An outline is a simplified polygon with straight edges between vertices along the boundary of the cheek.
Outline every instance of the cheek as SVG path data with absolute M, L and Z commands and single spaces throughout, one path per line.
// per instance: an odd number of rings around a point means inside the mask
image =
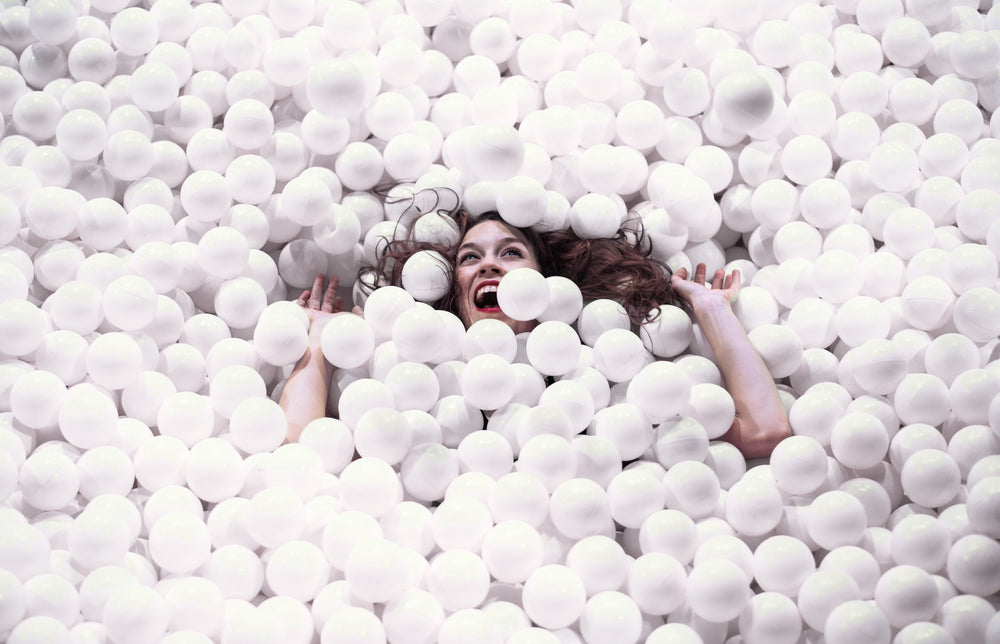
M 474 273 L 467 268 L 458 268 L 453 273 L 454 284 L 457 290 L 460 294 L 466 292 L 470 287 Z

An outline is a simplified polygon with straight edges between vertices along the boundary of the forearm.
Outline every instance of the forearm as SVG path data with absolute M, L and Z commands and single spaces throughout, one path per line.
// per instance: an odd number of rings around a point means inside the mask
M 296 365 L 287 380 L 278 403 L 285 412 L 288 425 L 287 442 L 296 442 L 305 426 L 314 420 L 325 416 L 332 374 L 332 366 L 324 359 L 321 349 L 310 347 Z
M 776 444 L 791 434 L 789 422 L 772 376 L 751 342 L 728 302 L 719 299 L 694 307 L 694 313 L 704 336 L 715 356 L 727 388 L 734 401 L 736 412 L 736 422 L 723 438 L 738 447 L 745 457 L 752 458 L 768 456 Z

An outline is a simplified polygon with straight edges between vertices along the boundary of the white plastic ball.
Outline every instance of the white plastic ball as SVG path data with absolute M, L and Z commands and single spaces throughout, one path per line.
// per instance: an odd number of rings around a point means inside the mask
M 774 95 L 771 87 L 761 75 L 751 72 L 730 74 L 717 84 L 713 98 L 713 108 L 721 123 L 729 129 L 739 132 L 745 132 L 765 123 L 771 115 L 774 105 Z
M 207 526 L 203 521 L 184 512 L 171 512 L 160 518 L 150 529 L 149 540 L 150 554 L 154 562 L 163 569 L 175 573 L 187 573 L 193 571 L 207 561 L 210 553 L 210 538 Z
M 907 458 L 900 472 L 901 483 L 904 493 L 913 501 L 926 507 L 941 507 L 954 499 L 959 490 L 961 475 L 958 465 L 948 453 L 933 449 L 921 449 Z
M 771 455 L 771 467 L 776 485 L 784 491 L 791 494 L 807 494 L 816 490 L 826 481 L 827 457 L 822 445 L 813 438 L 806 436 L 792 436 L 778 443 Z
M 695 614 L 709 621 L 722 622 L 735 618 L 742 612 L 749 595 L 748 580 L 743 570 L 731 561 L 722 559 L 704 562 L 694 567 L 689 576 L 687 585 L 688 601 Z
M 776 526 L 781 518 L 781 495 L 774 482 L 766 479 L 757 480 L 744 477 L 729 488 L 725 501 L 725 519 L 735 528 L 743 533 L 753 535 L 763 535 Z
M 526 580 L 522 596 L 526 613 L 533 621 L 544 628 L 553 629 L 565 628 L 574 622 L 582 615 L 586 600 L 586 595 L 583 583 L 575 572 L 564 566 L 551 564 L 539 568 Z
M 100 116 L 91 110 L 83 109 L 76 109 L 68 112 L 61 117 L 56 129 L 56 145 L 69 159 L 77 161 L 86 161 L 95 158 L 103 151 L 108 140 L 107 126 Z
M 929 620 L 936 612 L 940 604 L 938 588 L 929 574 L 915 566 L 903 565 L 888 569 L 879 580 L 875 590 L 875 603 L 892 626 L 901 628 L 914 622 Z
M 873 642 L 890 642 L 891 630 L 890 624 L 880 609 L 873 602 L 861 600 L 850 600 L 839 605 L 831 611 L 824 626 L 824 633 L 827 640 L 832 644 L 847 644 L 861 638 Z
M 763 590 L 770 592 L 777 592 L 790 596 L 795 595 L 804 581 L 815 571 L 815 562 L 808 546 L 800 540 L 783 534 L 769 537 L 759 544 L 754 552 L 754 578 Z
M 417 301 L 426 302 L 434 302 L 444 297 L 450 291 L 450 268 L 444 257 L 435 251 L 422 250 L 412 255 L 406 262 L 402 270 L 402 285 Z
M 985 596 L 997 591 L 992 590 L 996 584 L 995 572 L 1000 564 L 1000 549 L 996 541 L 984 535 L 973 534 L 962 537 L 955 541 L 949 552 L 947 564 L 948 576 L 957 589 L 964 593 Z

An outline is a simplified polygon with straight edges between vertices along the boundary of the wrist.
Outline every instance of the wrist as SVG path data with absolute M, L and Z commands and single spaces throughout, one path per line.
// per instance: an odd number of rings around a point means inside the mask
M 710 297 L 706 292 L 706 297 L 697 298 L 691 301 L 691 307 L 696 317 L 709 316 L 715 315 L 721 313 L 732 313 L 732 307 L 728 297 Z

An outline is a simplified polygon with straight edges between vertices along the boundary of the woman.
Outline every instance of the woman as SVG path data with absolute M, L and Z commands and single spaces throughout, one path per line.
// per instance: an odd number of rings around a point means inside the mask
M 608 298 L 621 302 L 634 323 L 643 323 L 660 303 L 682 304 L 692 312 L 712 350 L 736 408 L 736 420 L 723 438 L 736 446 L 746 458 L 767 457 L 779 441 L 791 434 L 789 424 L 772 378 L 730 307 L 741 286 L 738 271 L 726 276 L 721 268 L 714 275 L 709 289 L 705 286 L 706 267 L 699 264 L 691 281 L 685 268 L 673 273 L 641 252 L 642 235 L 630 243 L 624 231 L 612 240 L 583 240 L 566 231 L 541 233 L 508 225 L 495 212 L 473 218 L 461 210 L 456 216 L 460 233 L 460 243 L 452 249 L 408 240 L 393 242 L 385 249 L 375 270 L 392 284 L 401 284 L 401 271 L 406 258 L 421 249 L 436 249 L 448 259 L 453 269 L 452 290 L 436 307 L 455 312 L 467 327 L 481 319 L 500 319 L 517 333 L 529 331 L 536 323 L 517 321 L 506 316 L 496 303 L 495 289 L 503 275 L 518 267 L 530 267 L 546 275 L 560 274 L 579 284 L 585 300 Z M 337 278 L 323 291 L 323 277 L 318 275 L 314 287 L 297 299 L 311 317 L 309 349 L 291 373 L 280 400 L 289 420 L 289 440 L 294 442 L 307 422 L 324 415 L 332 370 L 323 357 L 319 342 L 323 324 L 343 306 L 336 294 Z

